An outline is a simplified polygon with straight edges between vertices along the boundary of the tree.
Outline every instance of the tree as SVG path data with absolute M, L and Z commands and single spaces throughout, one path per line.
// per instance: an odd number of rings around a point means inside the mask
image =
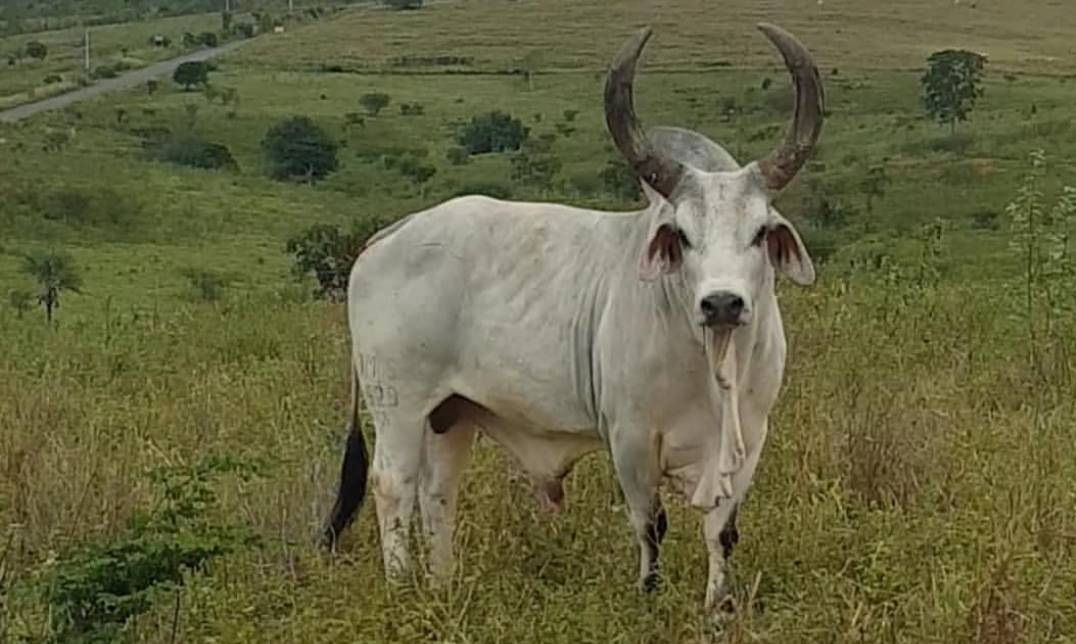
M 208 75 L 209 69 L 207 64 L 202 61 L 186 61 L 177 66 L 173 74 L 173 80 L 178 84 L 184 86 L 185 91 L 190 91 L 194 85 L 205 85 L 208 81 Z
M 940 123 L 948 124 L 952 134 L 958 121 L 965 121 L 984 91 L 981 86 L 981 78 L 986 59 L 982 55 L 964 50 L 945 49 L 932 54 L 927 58 L 928 67 L 920 80 L 923 90 L 923 104 L 930 117 Z
M 293 116 L 280 122 L 269 129 L 261 143 L 268 165 L 269 175 L 275 179 L 300 179 L 312 182 L 317 179 L 321 179 L 336 170 L 338 163 L 337 155 L 339 144 L 307 117 Z
M 886 187 L 891 183 L 891 179 L 886 172 L 884 166 L 880 165 L 876 165 L 869 168 L 866 174 L 860 182 L 859 187 L 865 196 L 865 203 L 867 214 L 869 215 L 873 214 L 873 202 L 874 198 L 884 198 Z
M 542 64 L 543 58 L 543 52 L 540 50 L 531 50 L 521 58 L 517 65 L 518 72 L 524 76 L 529 91 L 533 91 L 533 78 Z
M 42 60 L 46 58 L 48 54 L 48 50 L 47 46 L 39 41 L 34 40 L 27 43 L 25 47 L 25 54 L 37 60 Z
M 387 222 L 374 218 L 358 220 L 349 232 L 345 232 L 335 225 L 325 224 L 316 224 L 291 237 L 286 244 L 286 252 L 294 256 L 293 272 L 298 276 L 313 272 L 320 288 L 313 294 L 318 298 L 342 299 L 346 295 L 348 279 L 351 268 L 362 247 L 370 236 Z
M 513 118 L 508 114 L 498 110 L 472 117 L 471 122 L 463 126 L 457 135 L 457 142 L 472 155 L 519 150 L 523 143 L 528 139 L 530 130 L 519 118 Z
M 367 93 L 360 97 L 359 102 L 361 106 L 365 109 L 368 115 L 373 116 L 377 116 L 390 102 L 390 96 L 384 93 L 377 92 L 373 93 Z
M 62 252 L 34 252 L 24 256 L 20 271 L 34 279 L 38 287 L 37 302 L 45 307 L 47 321 L 51 323 L 54 310 L 59 307 L 60 292 L 67 291 L 80 294 L 82 282 L 76 270 L 73 260 L 69 254 Z

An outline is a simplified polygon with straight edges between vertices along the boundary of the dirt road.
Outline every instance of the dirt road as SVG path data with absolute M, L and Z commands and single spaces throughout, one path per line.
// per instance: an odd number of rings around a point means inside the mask
M 22 120 L 42 112 L 62 108 L 110 92 L 132 88 L 153 78 L 171 74 L 176 67 L 183 62 L 206 60 L 231 51 L 251 41 L 239 40 L 218 47 L 205 49 L 153 64 L 143 68 L 132 70 L 112 79 L 103 79 L 90 86 L 2 111 L 0 111 L 0 123 L 9 123 Z

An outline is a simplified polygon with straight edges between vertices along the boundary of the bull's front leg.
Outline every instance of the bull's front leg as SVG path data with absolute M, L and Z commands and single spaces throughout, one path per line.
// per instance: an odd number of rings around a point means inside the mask
M 667 530 L 667 515 L 661 503 L 659 492 L 660 472 L 658 453 L 655 436 L 650 430 L 636 430 L 634 425 L 631 429 L 622 428 L 611 433 L 615 438 L 610 446 L 615 469 L 625 498 L 626 508 L 640 548 L 640 564 L 638 587 L 642 592 L 651 592 L 660 586 L 659 557 L 660 546 Z
M 741 469 L 732 476 L 733 481 L 734 495 L 732 499 L 722 500 L 705 515 L 703 530 L 709 556 L 709 566 L 704 607 L 709 611 L 713 611 L 721 606 L 729 599 L 728 570 L 728 562 L 733 549 L 739 540 L 739 534 L 736 521 L 738 511 L 753 478 L 758 462 L 766 429 L 764 421 L 759 429 L 759 439 L 753 449 L 749 449 Z

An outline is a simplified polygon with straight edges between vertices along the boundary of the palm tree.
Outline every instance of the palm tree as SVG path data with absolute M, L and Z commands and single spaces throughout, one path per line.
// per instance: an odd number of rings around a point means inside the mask
M 37 301 L 45 307 L 47 320 L 51 324 L 54 309 L 58 308 L 60 292 L 67 291 L 81 294 L 82 281 L 76 270 L 71 256 L 64 252 L 39 251 L 25 255 L 20 270 L 35 280 L 39 289 Z

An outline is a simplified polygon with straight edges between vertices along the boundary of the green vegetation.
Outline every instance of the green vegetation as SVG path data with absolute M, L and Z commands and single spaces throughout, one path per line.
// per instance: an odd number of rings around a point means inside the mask
M 173 79 L 177 84 L 182 85 L 185 91 L 190 91 L 195 85 L 206 85 L 208 82 L 209 65 L 202 61 L 186 61 L 177 66 L 173 74 Z
M 509 458 L 481 440 L 465 475 L 457 534 L 461 570 L 450 589 L 435 593 L 418 580 L 393 589 L 383 581 L 372 498 L 334 557 L 322 557 L 312 544 L 336 486 L 349 393 L 345 282 L 357 249 L 382 225 L 456 194 L 476 194 L 624 210 L 642 206 L 638 184 L 612 151 L 601 110 L 601 74 L 626 36 L 646 21 L 657 27 L 640 69 L 635 98 L 644 124 L 690 126 L 713 137 L 744 163 L 778 143 L 789 119 L 788 82 L 776 54 L 754 30 L 759 4 L 737 0 L 721 7 L 675 0 L 657 16 L 652 2 L 515 1 L 430 3 L 414 13 L 361 6 L 294 26 L 311 6 L 298 2 L 285 34 L 266 34 L 216 62 L 209 88 L 146 85 L 0 127 L 0 419 L 0 641 L 261 642 L 833 642 L 1060 643 L 1076 632 L 1075 477 L 1076 201 L 1075 71 L 1065 4 L 900 2 L 765 8 L 766 17 L 802 37 L 822 65 L 829 113 L 818 154 L 776 206 L 801 229 L 820 275 L 813 290 L 779 288 L 789 340 L 788 373 L 753 490 L 738 519 L 742 538 L 732 559 L 740 603 L 719 637 L 699 610 L 706 565 L 697 514 L 670 496 L 664 591 L 645 599 L 634 592 L 637 551 L 606 455 L 588 458 L 567 478 L 565 511 L 543 516 Z M 80 28 L 26 33 L 44 17 L 21 5 L 21 33 L 0 40 L 3 96 L 70 89 L 83 74 Z M 182 34 L 221 33 L 220 5 L 210 13 L 93 27 L 94 65 L 143 64 L 181 52 Z M 949 46 L 990 53 L 972 118 L 951 135 L 924 112 L 922 83 L 929 52 Z M 231 24 L 272 25 L 286 19 L 280 4 L 244 5 Z M 366 115 L 361 96 L 377 92 L 393 98 L 374 118 Z M 143 3 L 94 0 L 101 15 Z M 60 324 L 43 324 L 51 284 Z M 265 460 L 257 476 L 215 478 Z M 49 48 L 41 61 L 25 55 L 31 39 Z
M 965 121 L 983 92 L 981 85 L 985 58 L 978 54 L 969 51 L 948 49 L 931 54 L 927 60 L 928 67 L 920 81 L 924 90 L 923 101 L 925 109 L 932 118 L 950 126 L 950 133 L 954 132 L 957 121 Z
M 377 116 L 390 102 L 390 96 L 384 93 L 376 92 L 374 93 L 367 93 L 360 97 L 359 102 L 369 116 Z
M 321 128 L 316 125 L 307 117 L 296 116 L 285 119 L 268 130 L 261 144 L 265 154 L 269 175 L 276 179 L 302 180 L 311 182 L 325 177 L 337 169 L 338 163 L 337 153 L 339 145 Z
M 82 280 L 70 255 L 64 252 L 33 252 L 24 256 L 20 268 L 21 272 L 32 279 L 35 283 L 38 291 L 37 300 L 44 308 L 47 322 L 52 322 L 54 311 L 60 306 L 60 296 L 62 292 L 81 293 Z
M 457 143 L 473 155 L 519 150 L 529 136 L 530 128 L 523 125 L 521 120 L 499 110 L 495 110 L 474 117 L 458 132 Z

